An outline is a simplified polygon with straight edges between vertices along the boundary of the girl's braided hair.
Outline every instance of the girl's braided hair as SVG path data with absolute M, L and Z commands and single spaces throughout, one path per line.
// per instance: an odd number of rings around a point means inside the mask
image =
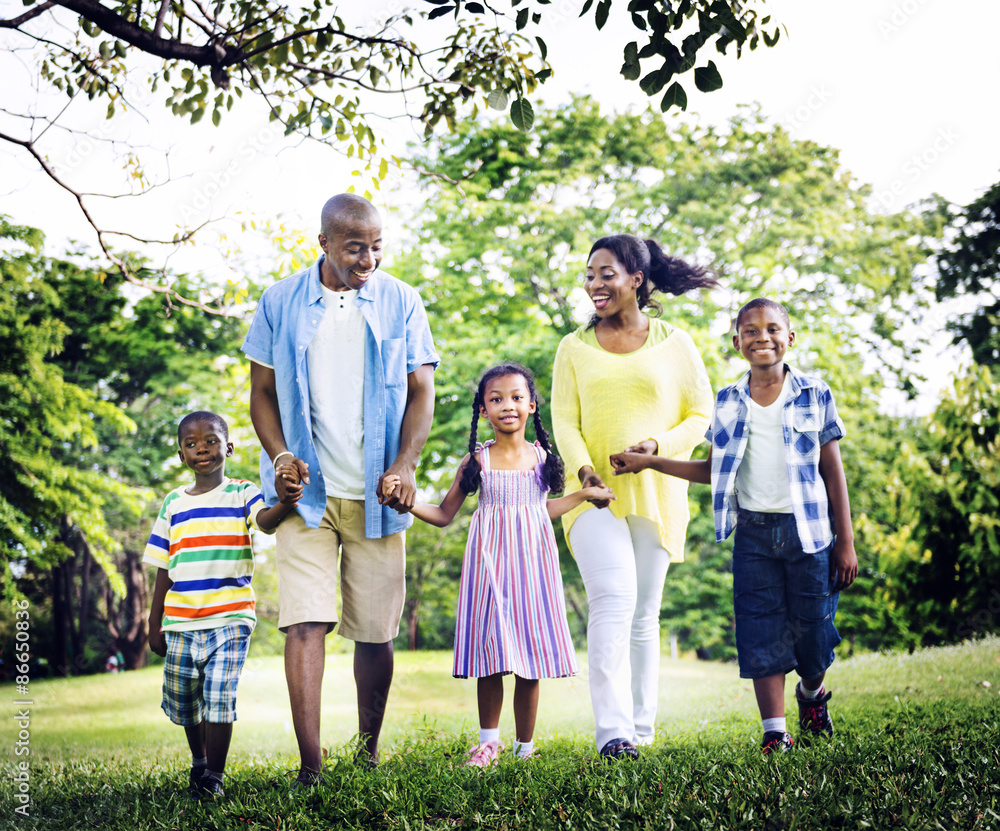
M 536 439 L 546 454 L 542 472 L 544 482 L 550 492 L 559 493 L 564 489 L 564 466 L 560 457 L 552 450 L 550 438 L 541 421 L 539 403 L 533 377 L 527 368 L 517 363 L 506 363 L 489 368 L 480 378 L 472 406 L 472 419 L 468 447 L 469 459 L 465 467 L 459 485 L 465 495 L 475 493 L 479 488 L 481 470 L 477 450 L 477 431 L 481 408 L 485 406 L 485 390 L 491 380 L 512 375 L 521 375 L 525 380 L 531 401 L 535 403 L 533 422 Z

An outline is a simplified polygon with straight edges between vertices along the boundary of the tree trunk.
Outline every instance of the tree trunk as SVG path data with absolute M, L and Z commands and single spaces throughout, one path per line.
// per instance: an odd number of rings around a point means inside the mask
M 68 675 L 67 657 L 69 646 L 69 634 L 66 604 L 64 600 L 65 570 L 65 563 L 51 568 L 51 583 L 53 638 L 52 671 L 58 677 L 64 677 Z
M 148 590 L 141 560 L 141 553 L 133 550 L 126 549 L 120 568 L 126 584 L 126 594 L 119 607 L 118 644 L 124 658 L 124 669 L 137 669 L 145 666 L 148 660 L 147 642 L 148 636 Z

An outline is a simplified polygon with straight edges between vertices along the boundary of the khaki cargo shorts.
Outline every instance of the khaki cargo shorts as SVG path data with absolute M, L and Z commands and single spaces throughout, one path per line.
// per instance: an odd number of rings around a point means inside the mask
M 405 597 L 405 531 L 378 539 L 366 539 L 364 501 L 327 497 L 327 506 L 318 528 L 309 528 L 298 512 L 292 511 L 279 525 L 276 532 L 279 585 L 279 628 L 283 631 L 296 623 L 326 622 L 331 630 L 338 622 L 336 599 L 339 573 L 342 601 L 339 634 L 353 641 L 367 643 L 385 643 L 397 636 Z

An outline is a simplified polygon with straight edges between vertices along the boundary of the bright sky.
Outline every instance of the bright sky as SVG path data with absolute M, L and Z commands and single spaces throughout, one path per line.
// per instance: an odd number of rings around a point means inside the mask
M 707 122 L 722 124 L 742 105 L 758 101 L 765 115 L 786 126 L 793 136 L 840 149 L 843 163 L 859 181 L 873 185 L 876 205 L 895 211 L 935 193 L 964 205 L 1000 178 L 1000 107 L 995 96 L 1000 83 L 1000 54 L 994 42 L 1000 27 L 1000 3 L 992 0 L 846 0 L 836 3 L 770 0 L 766 9 L 786 28 L 777 47 L 744 52 L 743 58 L 715 56 L 726 84 L 722 90 L 699 94 L 688 75 L 689 111 Z M 179 223 L 196 224 L 204 219 L 240 216 L 279 221 L 314 238 L 319 210 L 326 198 L 353 181 L 347 159 L 317 144 L 297 145 L 282 137 L 260 106 L 240 106 L 215 129 L 206 120 L 195 127 L 163 110 L 163 90 L 153 95 L 134 94 L 147 118 L 103 120 L 103 106 L 90 115 L 84 102 L 73 102 L 69 114 L 115 144 L 49 133 L 43 146 L 53 164 L 83 190 L 108 190 L 108 169 L 121 170 L 130 144 L 168 150 L 173 183 L 136 200 L 92 200 L 92 209 L 108 226 L 169 239 Z M 556 0 L 543 8 L 546 40 L 555 75 L 535 96 L 535 104 L 564 102 L 572 91 L 589 93 L 608 110 L 646 106 L 647 100 L 637 84 L 619 76 L 624 44 L 635 37 L 621 0 L 615 2 L 609 27 L 597 33 L 592 17 L 577 19 L 578 0 Z M 94 243 L 71 197 L 51 184 L 23 152 L 0 145 L 0 211 L 48 233 L 51 253 L 61 253 L 68 238 Z M 203 246 L 187 248 L 170 261 L 174 270 L 202 270 L 238 278 L 232 257 L 221 256 L 215 231 L 203 234 Z M 18 54 L 2 53 L 0 67 L 7 88 L 20 91 L 23 103 L 33 100 L 32 77 Z M 405 143 L 420 136 L 405 120 L 394 120 L 384 127 L 389 152 L 405 154 Z M 413 173 L 404 174 L 378 200 L 384 210 L 414 197 Z M 401 0 L 377 0 L 352 7 L 351 16 L 368 15 L 367 23 L 403 6 Z M 217 226 L 234 249 L 251 242 L 225 221 Z M 0 0 L 0 16 L 11 17 L 23 8 L 19 0 Z M 146 173 L 153 182 L 166 178 L 166 167 L 151 164 Z M 24 128 L 0 113 L 0 131 Z M 390 257 L 395 216 L 386 210 Z M 425 26 L 448 26 L 447 18 Z M 1 43 L 17 43 L 5 32 Z M 272 257 L 268 248 L 257 256 Z
M 765 115 L 785 125 L 794 136 L 841 149 L 843 162 L 859 181 L 873 184 L 878 204 L 896 210 L 936 192 L 963 204 L 1000 178 L 1000 107 L 995 99 L 1000 75 L 1000 54 L 995 47 L 995 32 L 1000 30 L 1000 4 L 992 0 L 844 0 L 836 4 L 773 0 L 766 7 L 787 29 L 776 48 L 745 52 L 743 59 L 717 57 L 726 85 L 712 94 L 699 94 L 688 80 L 690 110 L 708 122 L 723 123 L 741 103 L 759 102 Z M 157 224 L 159 235 L 169 237 L 178 223 L 250 211 L 262 218 L 284 217 L 290 226 L 314 233 L 318 210 L 325 198 L 351 181 L 346 160 L 324 147 L 291 145 L 257 107 L 243 107 L 218 130 L 205 122 L 194 127 L 162 111 L 163 90 L 147 99 L 148 125 L 138 119 L 103 121 L 103 107 L 89 119 L 83 102 L 74 102 L 70 113 L 118 141 L 113 151 L 79 138 L 68 141 L 51 130 L 44 147 L 56 168 L 94 192 L 106 185 L 109 159 L 116 170 L 123 165 L 128 142 L 170 149 L 170 171 L 184 175 L 173 185 L 138 202 L 93 200 L 93 211 L 126 230 L 140 230 L 140 222 Z M 547 41 L 555 74 L 536 99 L 555 104 L 574 92 L 591 93 L 609 110 L 646 104 L 638 84 L 619 77 L 623 44 L 635 36 L 624 14 L 599 34 L 591 19 L 576 18 L 577 0 L 557 0 L 544 9 Z M 43 228 L 55 244 L 66 236 L 91 241 L 70 196 L 51 185 L 23 152 L 4 146 L 0 151 L 0 210 L 19 222 Z M 30 74 L 9 54 L 0 57 L 0 69 L 30 100 Z M 398 120 L 385 129 L 391 151 L 400 153 L 416 132 Z M 371 17 L 400 6 L 400 0 L 365 4 Z M 22 8 L 20 1 L 1 0 L 4 17 Z M 160 179 L 166 171 L 150 167 L 151 179 Z M 4 129 L 13 129 L 10 119 L 0 119 Z

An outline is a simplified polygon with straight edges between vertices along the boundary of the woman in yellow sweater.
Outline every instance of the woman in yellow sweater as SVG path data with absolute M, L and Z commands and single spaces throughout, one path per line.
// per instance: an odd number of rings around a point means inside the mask
M 625 449 L 687 460 L 709 426 L 714 399 L 705 367 L 689 335 L 642 311 L 650 307 L 657 315 L 663 310 L 649 295 L 654 291 L 676 294 L 717 284 L 704 270 L 664 254 L 658 243 L 625 234 L 598 239 L 590 252 L 584 285 L 596 309 L 590 323 L 562 339 L 555 358 L 551 408 L 558 451 L 565 461 L 567 491 L 608 483 L 614 473 L 609 457 Z M 617 501 L 587 503 L 563 517 L 564 530 L 583 578 L 589 603 L 588 648 L 590 686 L 596 725 L 596 743 L 603 757 L 637 758 L 636 746 L 653 742 L 660 652 L 659 613 L 668 563 L 682 560 L 688 518 L 687 481 L 646 471 L 617 478 L 613 486 Z

